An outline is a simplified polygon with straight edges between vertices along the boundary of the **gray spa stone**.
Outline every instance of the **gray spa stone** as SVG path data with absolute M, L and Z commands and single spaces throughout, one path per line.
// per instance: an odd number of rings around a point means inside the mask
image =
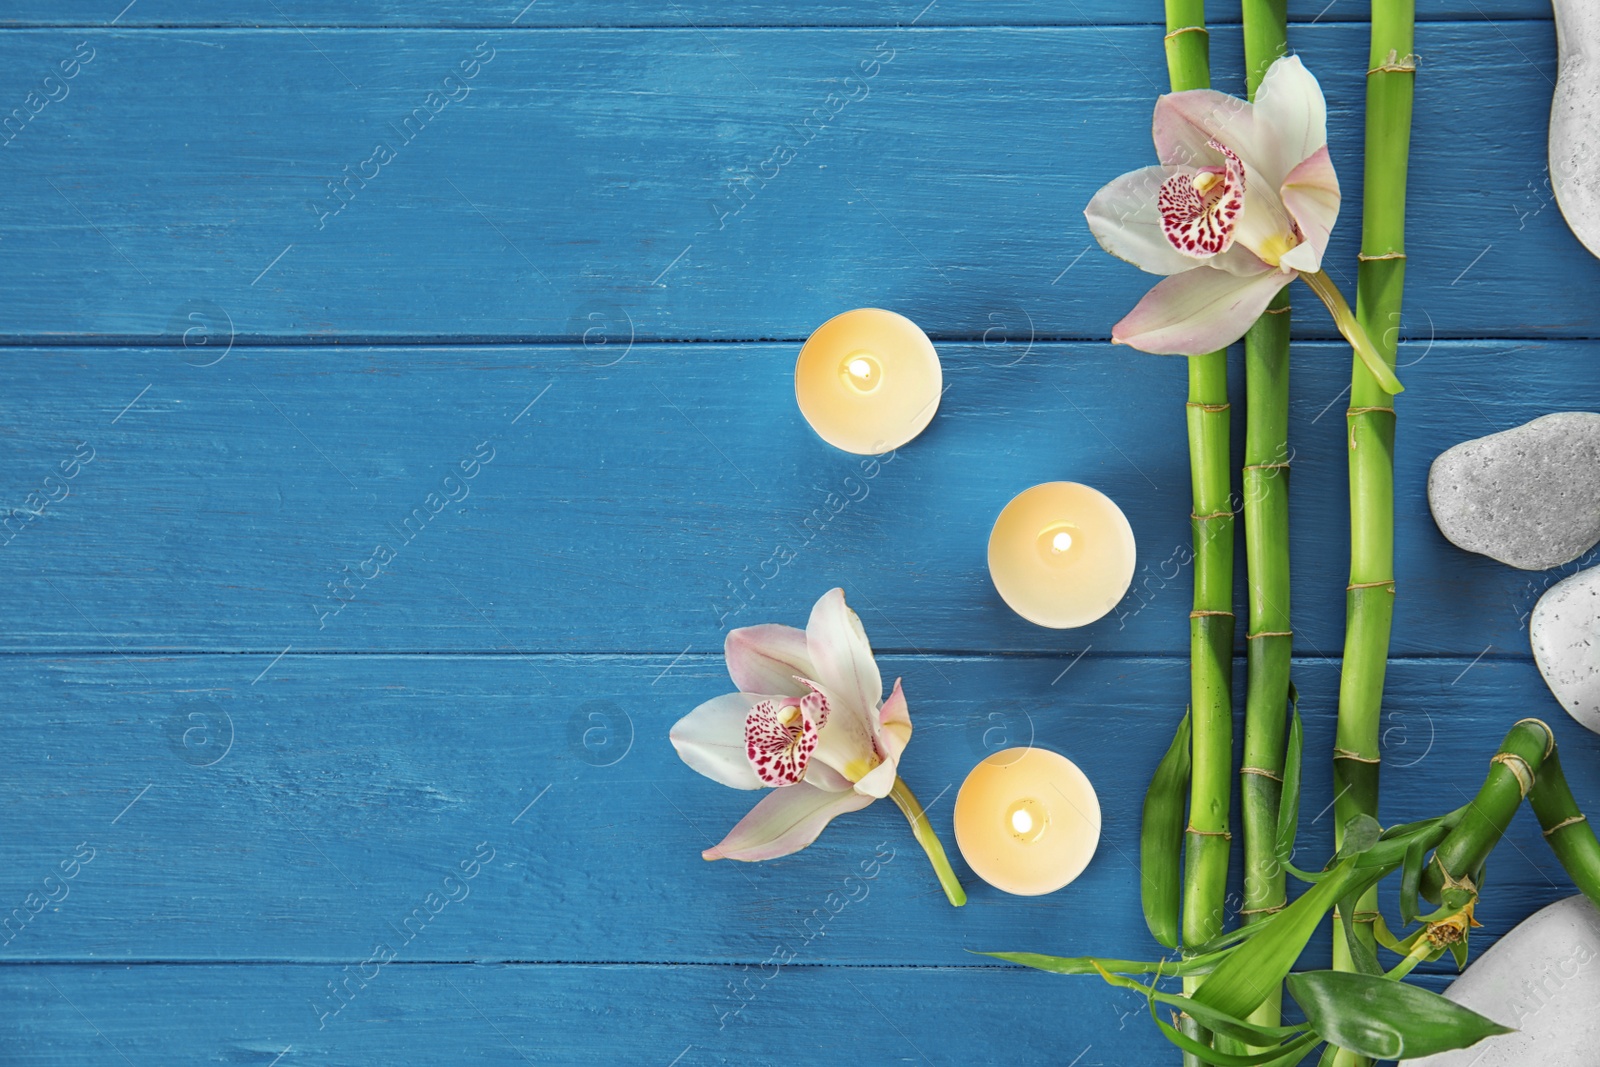
M 1525 570 L 1542 570 L 1572 561 L 1600 541 L 1600 413 L 1568 412 L 1543 416 L 1518 427 L 1456 445 L 1436 457 L 1427 482 L 1430 507 L 1440 531 L 1455 545 Z
M 1573 718 L 1592 731 L 1600 733 L 1600 566 L 1581 572 L 1560 582 L 1547 591 L 1536 604 L 1529 622 L 1532 651 L 1543 677 L 1552 692 Z
M 1522 922 L 1473 963 L 1444 993 L 1446 997 L 1518 1032 L 1492 1037 L 1466 1049 L 1402 1062 L 1410 1067 L 1593 1067 L 1600 1047 L 1600 1014 L 1594 1007 L 1600 1000 L 1600 914 L 1581 894 L 1553 903 Z

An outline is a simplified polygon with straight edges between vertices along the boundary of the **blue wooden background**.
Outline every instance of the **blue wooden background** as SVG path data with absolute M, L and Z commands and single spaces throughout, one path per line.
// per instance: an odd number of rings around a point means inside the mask
M 421 0 L 13 0 L 0 26 L 0 164 L 7 206 L 0 228 L 0 428 L 7 624 L 0 632 L 0 905 L 29 917 L 0 946 L 0 1060 L 17 1064 L 709 1063 L 1144 1064 L 1168 1059 L 1131 993 L 989 964 L 966 949 L 1152 953 L 1136 904 L 1136 811 L 1144 782 L 1186 701 L 1188 505 L 1181 362 L 1110 348 L 1107 332 L 1149 280 L 1093 249 L 1079 211 L 1101 182 L 1148 160 L 1148 109 L 1164 83 L 1159 4 L 1116 0 L 796 0 L 777 9 L 747 0 L 426 3 Z M 1544 130 L 1555 72 L 1553 25 L 1541 0 L 1423 0 L 1398 463 L 1398 607 L 1385 722 L 1385 817 L 1397 822 L 1459 805 L 1510 722 L 1533 713 L 1553 722 L 1582 803 L 1600 806 L 1600 742 L 1560 712 L 1528 656 L 1527 612 L 1559 574 L 1519 573 L 1445 544 L 1426 513 L 1426 465 L 1444 447 L 1554 410 L 1595 407 L 1600 269 L 1563 226 L 1546 177 Z M 972 903 L 953 911 L 888 804 L 842 819 L 808 852 L 760 866 L 699 860 L 749 802 L 681 766 L 665 736 L 679 714 L 728 687 L 719 649 L 729 626 L 804 619 L 814 597 L 841 584 L 909 697 L 917 732 L 904 767 L 949 846 L 953 786 L 989 750 L 1032 741 L 1076 759 L 1100 788 L 1106 833 L 1086 876 L 1046 899 L 1004 897 L 963 872 Z M 1309 754 L 1305 823 L 1315 848 L 1325 841 L 1346 552 L 1342 396 L 1350 358 L 1322 313 L 1296 294 L 1294 594 Z M 790 372 L 799 341 L 830 314 L 862 304 L 899 309 L 935 337 L 950 387 L 932 427 L 871 474 L 814 438 L 794 409 Z M 1041 631 L 1006 611 L 983 567 L 988 524 L 1010 495 L 1058 477 L 1095 483 L 1123 504 L 1141 544 L 1135 590 L 1114 615 L 1082 631 Z M 1366 27 L 1358 0 L 1295 0 L 1291 40 L 1325 85 L 1348 205 L 1332 268 L 1352 277 Z M 1481 945 L 1570 888 L 1522 815 L 1493 863 Z M 1239 27 L 1234 10 L 1214 11 L 1217 83 L 1239 88 Z M 865 898 L 847 900 L 844 876 L 880 859 Z

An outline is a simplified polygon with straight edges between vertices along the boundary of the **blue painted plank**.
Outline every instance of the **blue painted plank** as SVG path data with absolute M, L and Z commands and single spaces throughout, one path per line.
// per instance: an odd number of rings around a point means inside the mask
M 637 1064 L 682 1067 L 728 1064 L 774 1067 L 825 1063 L 1062 1065 L 1079 1056 L 1077 1067 L 1177 1062 L 1135 994 L 1111 989 L 1096 979 L 1071 979 L 1013 969 L 987 969 L 977 982 L 969 969 L 835 969 L 793 965 L 768 972 L 768 982 L 733 967 L 385 966 L 361 989 L 352 982 L 349 1006 L 319 1029 L 311 1004 L 342 971 L 324 966 L 222 966 L 0 968 L 0 992 L 12 1006 L 7 1062 L 22 1067 L 93 1063 L 219 1062 L 283 1067 L 305 1064 Z M 753 991 L 742 1014 L 730 1016 L 731 985 L 748 981 Z
M 804 853 L 765 864 L 705 863 L 700 857 L 755 799 L 697 776 L 678 761 L 665 736 L 677 716 L 729 687 L 719 657 L 305 656 L 0 656 L 0 679 L 16 712 L 0 718 L 0 745 L 7 754 L 6 834 L 0 840 L 0 906 L 38 910 L 0 946 L 0 960 L 111 961 L 262 960 L 354 964 L 395 938 L 407 961 L 761 963 L 782 943 L 804 964 L 976 966 L 968 948 L 1144 955 L 1156 950 L 1140 919 L 1135 862 L 1140 796 L 1187 698 L 1184 660 L 1088 656 L 1078 661 L 1031 657 L 887 657 L 886 677 L 903 676 L 916 730 L 904 767 L 970 890 L 968 907 L 948 906 L 898 812 L 886 803 L 841 819 Z M 1383 816 L 1394 823 L 1456 807 L 1474 791 L 1500 738 L 1517 717 L 1543 714 L 1557 731 L 1580 803 L 1600 802 L 1600 742 L 1554 706 L 1530 663 L 1456 658 L 1395 662 L 1385 707 Z M 1080 881 L 1048 898 L 1009 898 L 975 881 L 955 852 L 950 823 L 955 786 L 988 752 L 1033 742 L 1076 760 L 1099 789 L 1105 828 L 1097 857 Z M 1572 891 L 1529 816 L 1520 816 L 1494 859 L 1482 946 L 1536 908 Z M 1308 731 L 1302 859 L 1326 856 L 1336 663 L 1310 660 L 1295 669 Z
M 11 350 L 0 368 L 0 437 L 11 451 L 0 486 L 10 525 L 0 527 L 0 581 L 29 611 L 15 614 L 0 640 L 7 649 L 413 650 L 679 653 L 719 650 L 728 627 L 804 618 L 814 598 L 834 584 L 847 588 L 880 647 L 904 651 L 1187 652 L 1188 551 L 1182 362 L 1103 345 L 941 344 L 948 390 L 930 431 L 882 463 L 845 455 L 822 445 L 796 412 L 790 379 L 795 344 L 287 349 L 226 349 L 215 344 L 166 350 Z M 1590 343 L 1442 343 L 1405 346 L 1399 446 L 1397 655 L 1527 655 L 1526 617 L 1543 589 L 1574 568 L 1528 574 L 1455 549 L 1435 530 L 1424 498 L 1427 464 L 1446 447 L 1594 397 L 1600 374 Z M 994 517 L 1014 493 L 1059 477 L 1105 489 L 1127 512 L 1141 547 L 1134 589 L 1110 616 L 1080 631 L 1044 631 L 1013 616 L 986 575 L 985 544 Z M 1293 397 L 1294 608 L 1302 653 L 1337 656 L 1342 638 L 1347 503 L 1342 409 L 1349 355 L 1331 343 L 1298 348 Z
M 334 4 L 316 0 L 232 0 L 208 3 L 201 10 L 182 0 L 139 0 L 124 7 L 119 0 L 17 0 L 0 19 L 0 26 L 159 27 L 178 26 L 343 27 L 515 27 L 854 26 L 889 28 L 902 26 L 1162 24 L 1163 6 L 1154 0 L 1133 4 L 1111 0 L 1078 0 L 1066 5 L 1035 0 L 908 0 L 886 5 L 879 0 L 796 0 L 778 8 L 752 0 L 686 0 L 665 7 L 640 0 L 591 0 L 557 5 L 519 0 L 482 0 L 453 3 L 447 8 L 417 0 L 364 0 Z M 1540 0 L 1423 0 L 1416 13 L 1419 20 L 1551 19 L 1550 5 Z M 1360 0 L 1290 0 L 1290 19 L 1295 22 L 1365 21 L 1371 5 Z M 1238 23 L 1237 4 L 1213 4 L 1207 20 L 1214 26 Z
M 1150 160 L 1149 107 L 1164 83 L 1160 35 L 1153 27 L 1033 29 L 552 31 L 548 32 L 290 30 L 15 31 L 0 36 L 0 102 L 19 109 L 81 42 L 94 57 L 17 131 L 2 152 L 13 208 L 0 228 L 0 263 L 14 290 L 0 311 L 0 338 L 180 338 L 196 309 L 215 309 L 242 337 L 276 339 L 575 338 L 608 321 L 642 339 L 796 339 L 848 306 L 892 305 L 941 337 L 1104 338 L 1150 279 L 1091 248 L 1080 208 L 1106 179 Z M 1407 334 L 1446 337 L 1600 336 L 1600 267 L 1565 229 L 1546 182 L 1544 141 L 1555 55 L 1548 21 L 1425 25 L 1413 155 Z M 1333 146 L 1349 204 L 1360 203 L 1359 149 L 1367 47 L 1362 25 L 1314 25 L 1295 38 L 1330 93 Z M 1333 247 L 1332 268 L 1350 276 L 1358 230 L 1351 213 Z M 1237 34 L 1218 34 L 1216 69 L 1240 69 Z M 1332 336 L 1325 313 L 1300 316 L 1306 336 Z

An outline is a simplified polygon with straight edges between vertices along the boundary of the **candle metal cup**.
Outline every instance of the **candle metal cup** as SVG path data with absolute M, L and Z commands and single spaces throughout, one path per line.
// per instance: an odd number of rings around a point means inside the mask
M 1125 595 L 1134 573 L 1136 547 L 1132 530 L 1120 508 L 1106 495 L 1088 486 L 1072 482 L 1051 482 L 1032 487 L 1012 499 L 997 517 L 988 544 L 988 567 L 996 589 L 1009 606 L 1026 620 L 1049 628 L 1072 628 L 1087 625 L 1106 615 Z
M 916 324 L 894 312 L 864 307 L 837 315 L 815 330 L 800 351 L 795 370 L 796 399 L 804 417 L 823 440 L 841 450 L 864 455 L 878 454 L 901 447 L 923 431 L 935 415 L 942 390 L 942 369 L 932 342 Z
M 955 838 L 963 857 L 977 875 L 995 888 L 1016 895 L 1040 895 L 1057 891 L 1079 877 L 1096 851 L 1101 828 L 1101 811 L 1092 783 L 1074 763 L 1057 753 L 1037 748 L 1013 748 L 992 754 L 973 768 L 959 790 L 954 813 Z

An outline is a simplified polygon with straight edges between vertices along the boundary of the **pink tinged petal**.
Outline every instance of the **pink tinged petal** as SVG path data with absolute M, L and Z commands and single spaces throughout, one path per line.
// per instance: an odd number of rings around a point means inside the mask
M 853 790 L 855 784 L 819 758 L 813 758 L 807 763 L 803 780 L 817 788 L 832 792 L 847 791 Z
M 1284 182 L 1291 170 L 1326 146 L 1326 102 L 1316 78 L 1306 69 L 1297 56 L 1286 56 L 1275 61 L 1265 75 L 1256 93 L 1254 105 L 1257 126 L 1273 149 L 1271 158 L 1259 161 L 1257 165 L 1265 179 L 1274 187 Z
M 761 783 L 771 786 L 789 786 L 801 781 L 808 762 L 816 747 L 821 723 L 826 721 L 826 703 L 822 702 L 819 716 L 817 704 L 786 697 L 778 697 L 761 701 L 750 710 L 745 720 L 744 739 L 747 760 Z
M 818 600 L 810 616 L 806 632 L 809 656 L 815 667 L 815 677 L 828 692 L 836 696 L 850 713 L 864 716 L 877 708 L 883 697 L 881 676 L 859 617 L 847 606 L 842 589 L 834 588 Z
M 1191 269 L 1197 262 L 1177 250 L 1162 232 L 1158 199 L 1163 182 L 1182 171 L 1177 168 L 1152 166 L 1124 174 L 1099 190 L 1084 211 L 1090 230 L 1104 251 L 1136 266 L 1147 273 L 1169 275 Z
M 1263 148 L 1256 120 L 1250 103 L 1214 90 L 1192 90 L 1160 96 L 1157 101 L 1152 129 L 1157 155 L 1162 164 L 1172 167 L 1200 167 L 1220 165 L 1224 159 L 1211 145 L 1212 141 L 1229 146 L 1248 167 L 1260 170 L 1259 160 L 1264 157 L 1275 158 L 1275 154 Z
M 897 678 L 892 692 L 879 711 L 880 730 L 879 741 L 887 760 L 896 762 L 908 743 L 912 732 L 912 725 L 906 700 L 901 687 L 901 680 Z
M 765 698 L 756 694 L 734 693 L 715 698 L 700 705 L 673 726 L 669 736 L 680 757 L 694 770 L 722 784 L 739 789 L 760 789 L 763 785 L 747 757 L 744 736 L 746 719 L 753 705 Z
M 1234 223 L 1243 208 L 1245 189 L 1245 172 L 1239 156 L 1215 141 L 1210 145 L 1226 157 L 1226 165 L 1221 168 L 1205 168 L 1193 174 L 1177 173 L 1164 182 L 1157 197 L 1163 235 L 1174 248 L 1188 256 L 1205 259 L 1227 251 L 1232 244 Z
M 1207 267 L 1203 267 L 1161 280 L 1113 330 L 1112 340 L 1154 354 L 1197 355 L 1223 348 L 1239 339 L 1266 307 L 1274 295 L 1296 276 L 1279 270 L 1244 278 Z
M 1318 271 L 1340 209 L 1341 196 L 1337 178 L 1327 148 L 1323 146 L 1291 170 L 1282 187 L 1282 199 L 1304 242 L 1280 258 L 1280 264 L 1304 272 Z
M 855 784 L 856 791 L 876 798 L 886 796 L 892 789 L 898 773 L 898 761 L 910 739 L 912 728 L 908 708 L 898 678 L 892 692 L 878 712 L 879 725 L 876 742 L 882 762 Z
M 820 732 L 819 742 L 815 751 L 815 761 L 826 764 L 852 783 L 858 782 L 882 761 L 876 742 L 875 711 L 855 708 L 852 702 L 841 699 L 815 682 L 805 681 L 828 700 L 829 717 L 825 727 Z
M 730 859 L 744 861 L 758 861 L 792 854 L 812 843 L 828 823 L 836 816 L 868 806 L 875 798 L 852 792 L 828 792 L 804 782 L 771 791 L 732 829 L 721 843 L 701 853 L 705 860 Z
M 808 690 L 796 680 L 797 676 L 810 676 L 816 673 L 808 656 L 805 632 L 794 627 L 775 624 L 765 624 L 731 630 L 725 640 L 725 654 L 730 676 L 741 692 L 804 696 Z
M 1277 269 L 1263 261 L 1237 240 L 1230 249 L 1208 261 L 1209 266 L 1223 270 L 1240 277 L 1251 277 Z

